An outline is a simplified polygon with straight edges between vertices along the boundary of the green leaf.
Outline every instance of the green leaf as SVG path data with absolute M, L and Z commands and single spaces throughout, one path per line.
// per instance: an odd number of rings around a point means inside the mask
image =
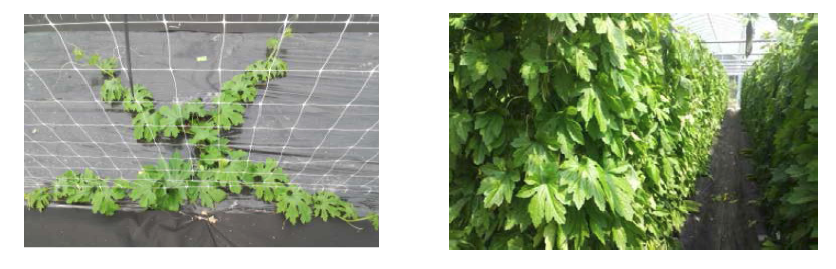
M 251 182 L 252 173 L 250 170 L 250 166 L 246 159 L 246 152 L 238 150 L 230 152 L 229 158 L 227 159 L 228 165 L 221 162 L 219 167 L 210 171 L 215 173 L 214 177 L 221 186 L 226 187 L 232 192 L 238 194 L 243 190 L 242 182 Z
M 118 200 L 124 198 L 124 191 L 119 188 L 113 188 L 105 186 L 101 186 L 93 195 L 91 203 L 93 213 L 97 213 L 102 214 L 109 216 L 113 215 L 115 211 L 121 208 L 116 202 Z
M 610 23 L 608 23 L 609 19 L 610 18 L 603 18 L 605 19 L 599 18 L 595 18 L 594 17 L 593 22 L 595 28 L 595 32 L 598 34 L 605 34 L 609 32 Z
M 655 186 L 660 186 L 661 182 L 661 180 L 658 168 L 655 164 L 651 164 L 651 165 L 646 166 L 647 177 L 651 179 L 653 182 Z
M 625 40 L 625 35 L 622 29 L 615 25 L 611 19 L 607 17 L 606 21 L 607 27 L 607 37 L 609 41 L 612 46 L 612 50 L 611 61 L 613 61 L 613 66 L 614 66 L 622 70 L 626 68 L 625 63 L 626 62 L 625 57 L 627 54 L 627 46 Z
M 481 115 L 477 115 L 475 122 L 475 129 L 479 130 L 481 136 L 485 145 L 489 151 L 497 146 L 496 142 L 501 142 L 500 137 L 502 130 L 504 119 L 502 116 L 495 112 L 489 112 Z
M 152 95 L 149 90 L 140 84 L 136 84 L 133 90 L 128 89 L 124 99 L 123 105 L 123 109 L 128 112 L 134 112 L 139 113 L 147 111 L 153 109 L 154 107 Z
M 565 215 L 566 211 L 562 201 L 563 194 L 558 189 L 553 173 L 545 172 L 547 178 L 542 178 L 538 181 L 530 180 L 525 181 L 528 185 L 524 187 L 517 193 L 517 197 L 524 198 L 531 198 L 528 209 L 532 222 L 536 226 L 540 226 L 541 223 L 546 223 L 553 220 L 561 224 L 565 222 Z
M 278 165 L 277 160 L 268 157 L 265 162 L 259 165 L 256 165 L 256 174 L 262 179 L 262 183 L 255 183 L 252 187 L 255 191 L 256 197 L 265 201 L 269 202 L 273 201 L 278 196 L 277 193 L 286 187 L 282 183 L 288 183 L 288 177 Z
M 449 223 L 451 223 L 456 219 L 457 219 L 461 212 L 463 207 L 465 206 L 468 201 L 465 199 L 461 199 L 456 202 L 456 203 L 449 207 Z
M 214 208 L 215 204 L 223 200 L 227 197 L 227 193 L 221 189 L 215 177 L 215 171 L 209 170 L 202 170 L 197 173 L 199 180 L 190 181 L 191 190 L 194 194 L 194 198 L 191 198 L 191 200 L 199 199 L 202 206 L 207 207 Z
M 465 144 L 468 138 L 473 127 L 473 121 L 470 115 L 466 113 L 452 112 L 450 113 L 449 128 L 449 136 L 450 147 L 451 153 L 456 153 L 460 152 L 462 148 Z
M 582 49 L 574 49 L 567 55 L 570 55 L 569 62 L 574 66 L 577 73 L 583 80 L 589 82 L 591 78 L 590 70 L 596 70 L 597 68 L 596 66 L 589 58 L 586 51 Z
M 569 30 L 573 33 L 577 32 L 577 28 L 576 25 L 577 23 L 569 13 L 547 13 L 548 17 L 553 21 L 556 17 L 559 21 L 564 22 L 564 23 Z
M 49 205 L 50 201 L 50 189 L 46 187 L 41 187 L 25 194 L 25 199 L 27 202 L 27 207 L 30 209 L 34 208 L 38 210 L 38 211 L 42 211 Z
M 334 193 L 321 191 L 312 196 L 312 203 L 314 216 L 320 217 L 324 221 L 328 220 L 329 216 L 334 217 L 338 217 L 342 214 L 345 202 L 344 202 L 337 196 Z
M 602 109 L 600 100 L 596 91 L 590 87 L 585 87 L 587 88 L 582 89 L 582 95 L 580 99 L 579 98 L 578 108 L 580 111 L 582 117 L 587 124 L 593 116 L 596 118 L 600 132 L 605 133 L 607 130 L 608 121 L 604 114 Z
M 528 96 L 529 100 L 533 100 L 540 91 L 539 78 L 540 74 L 547 73 L 548 69 L 541 55 L 541 50 L 539 46 L 532 43 L 527 46 L 521 53 L 525 61 L 521 67 L 520 72 L 525 84 L 529 87 Z
M 585 210 L 590 213 L 588 214 L 590 218 L 589 223 L 590 229 L 595 236 L 603 244 L 607 244 L 607 235 L 605 230 L 609 230 L 609 225 L 607 221 L 607 217 L 601 212 L 593 209 L 591 210 Z
M 196 124 L 191 125 L 188 131 L 192 133 L 189 143 L 196 144 L 201 144 L 199 143 L 208 144 L 213 144 L 217 142 L 219 133 L 214 127 L 213 123 L 206 121 L 208 122 L 200 122 Z
M 619 176 L 611 170 L 604 171 L 602 168 L 601 170 L 602 175 L 599 179 L 605 197 L 610 207 L 614 211 L 628 220 L 632 220 L 634 212 L 632 207 L 633 191 L 627 180 Z
M 594 161 L 588 158 L 584 157 L 580 163 L 573 159 L 566 160 L 561 166 L 561 170 L 560 174 L 562 182 L 568 185 L 567 192 L 572 194 L 572 200 L 575 204 L 576 208 L 580 210 L 586 200 L 592 198 L 600 210 L 606 210 L 605 205 L 606 200 L 599 179 L 600 175 L 599 170 L 600 166 Z
M 583 27 L 585 24 L 586 13 L 571 13 L 571 14 L 574 19 L 579 25 Z
M 491 164 L 492 165 L 486 165 L 481 168 L 482 174 L 486 176 L 481 182 L 481 185 L 478 192 L 485 196 L 484 202 L 484 206 L 488 208 L 502 205 L 503 201 L 507 203 L 511 202 L 516 181 L 519 181 L 519 173 L 507 172 L 497 169 L 497 167 Z
M 557 228 L 557 224 L 553 223 L 555 222 L 550 222 L 546 227 L 544 230 L 543 235 L 544 241 L 546 248 L 544 249 L 548 250 L 552 250 L 553 249 L 554 241 L 556 238 Z
M 370 213 L 370 214 L 366 216 L 371 222 L 373 225 L 375 230 L 379 230 L 379 215 L 376 213 Z
M 111 57 L 102 61 L 98 64 L 96 66 L 100 69 L 102 74 L 110 78 L 114 78 L 114 74 L 115 72 L 117 59 L 115 57 Z
M 301 220 L 302 224 L 310 222 L 312 218 L 311 203 L 311 195 L 297 186 L 294 186 L 286 189 L 280 193 L 276 207 L 276 212 L 285 214 L 286 219 L 295 225 L 297 220 Z
M 251 77 L 246 73 L 234 76 L 231 80 L 224 83 L 221 90 L 225 96 L 230 97 L 225 101 L 232 102 L 253 102 L 257 92 Z M 270 66 L 262 66 L 259 68 L 264 68 L 269 70 Z M 256 71 L 253 73 L 263 74 L 258 72 L 267 72 L 267 71 Z
M 154 141 L 158 132 L 162 129 L 160 128 L 161 122 L 160 124 L 161 117 L 159 113 L 147 111 L 143 111 L 135 115 L 132 122 L 134 126 L 134 138 L 137 140 Z
M 570 120 L 566 120 L 566 129 L 570 135 L 573 141 L 574 141 L 579 144 L 583 145 L 584 141 L 582 129 L 579 123 L 573 120 L 569 119 Z
M 245 108 L 241 104 L 237 103 L 237 99 L 233 96 L 225 93 L 215 98 L 215 103 L 218 103 L 218 109 L 213 116 L 215 125 L 225 130 L 230 130 L 234 126 L 241 125 L 244 121 L 243 115 Z
M 127 95 L 127 90 L 122 84 L 120 78 L 112 78 L 104 81 L 101 88 L 100 95 L 101 99 L 105 102 L 122 101 Z
M 284 38 L 288 38 L 293 36 L 293 28 L 290 26 L 286 26 L 285 31 L 284 29 L 283 36 Z
M 99 63 L 100 55 L 98 53 L 91 55 L 88 59 L 88 64 L 91 65 L 95 66 L 99 65 Z
M 194 99 L 181 105 L 182 113 L 185 118 L 194 117 L 203 117 L 209 114 L 205 109 L 204 105 L 200 99 Z
M 812 83 L 806 89 L 805 94 L 806 92 L 806 97 L 804 100 L 804 109 L 818 108 L 817 95 L 818 92 L 817 81 L 816 81 Z
M 626 245 L 627 241 L 626 232 L 620 221 L 616 220 L 613 226 L 612 231 L 612 236 L 618 248 L 622 250 L 627 249 Z
M 449 72 L 454 72 L 455 70 L 455 64 L 453 62 L 453 54 L 451 53 L 449 53 Z
M 187 116 L 183 111 L 179 104 L 173 104 L 170 106 L 163 106 L 159 109 L 160 119 L 160 125 L 164 125 L 161 128 L 164 136 L 173 138 L 177 137 L 180 131 L 184 129 L 181 125 L 184 125 L 185 120 Z
M 152 208 L 156 206 L 156 201 L 157 197 L 155 191 L 158 187 L 155 188 L 156 183 L 146 176 L 140 174 L 138 179 L 131 182 L 131 192 L 128 194 L 132 201 L 137 202 L 142 207 L 147 209 Z
M 274 37 L 275 38 L 269 38 L 266 44 L 267 48 L 272 51 L 273 50 L 277 49 L 279 44 L 279 39 Z
M 83 51 L 79 48 L 78 47 L 74 47 L 73 52 L 74 57 L 75 61 L 80 61 L 84 56 L 84 51 Z

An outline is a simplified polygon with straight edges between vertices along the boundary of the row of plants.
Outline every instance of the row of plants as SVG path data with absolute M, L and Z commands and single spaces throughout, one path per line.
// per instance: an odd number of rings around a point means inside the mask
M 449 18 L 449 249 L 663 249 L 680 247 L 675 237 L 689 212 L 697 211 L 700 204 L 686 199 L 693 194 L 696 177 L 706 172 L 710 150 L 727 104 L 727 81 L 724 69 L 695 36 L 674 28 L 667 14 L 451 14 Z
M 817 225 L 818 221 L 817 176 L 818 139 L 817 122 L 818 23 L 816 14 L 770 14 L 780 29 L 774 37 L 779 41 L 769 46 L 768 52 L 750 68 L 746 72 L 742 82 L 741 105 L 744 124 L 752 140 L 751 157 L 756 164 L 755 179 L 759 184 L 763 193 L 763 208 L 767 212 L 769 237 L 764 244 L 764 248 L 797 249 L 818 249 Z
M 351 203 L 328 191 L 310 193 L 297 185 L 290 184 L 288 177 L 275 159 L 267 158 L 265 162 L 250 162 L 247 151 L 230 149 L 228 139 L 221 136 L 222 132 L 243 124 L 246 105 L 253 102 L 260 86 L 269 80 L 286 76 L 287 64 L 278 57 L 279 39 L 273 38 L 268 41 L 268 57 L 248 66 L 245 71 L 222 84 L 220 94 L 207 104 L 198 99 L 187 102 L 156 107 L 152 93 L 145 87 L 137 83 L 132 89 L 125 87 L 115 71 L 116 58 L 101 60 L 98 55 L 87 56 L 78 47 L 73 51 L 77 62 L 86 58 L 88 65 L 99 67 L 105 79 L 99 95 L 103 102 L 120 103 L 125 111 L 133 114 L 134 139 L 153 143 L 162 138 L 187 138 L 199 160 L 183 160 L 177 151 L 167 160 L 160 159 L 157 164 L 144 166 L 133 181 L 101 178 L 88 168 L 84 172 L 67 171 L 49 186 L 36 189 L 24 195 L 28 207 L 43 211 L 52 201 L 70 204 L 91 204 L 93 213 L 112 215 L 121 208 L 117 201 L 129 199 L 145 209 L 156 210 L 178 211 L 183 204 L 192 203 L 211 208 L 227 198 L 228 192 L 238 194 L 249 191 L 259 200 L 275 204 L 277 213 L 283 214 L 292 224 L 310 222 L 314 216 L 326 221 L 330 218 L 337 218 L 349 223 L 368 219 L 378 230 L 378 215 L 374 212 L 360 218 Z

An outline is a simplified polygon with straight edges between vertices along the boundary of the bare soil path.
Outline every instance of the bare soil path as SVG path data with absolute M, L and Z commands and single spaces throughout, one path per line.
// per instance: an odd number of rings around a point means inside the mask
M 748 148 L 748 138 L 743 129 L 739 111 L 733 107 L 726 111 L 720 132 L 714 144 L 711 158 L 710 171 L 711 176 L 698 179 L 696 186 L 697 192 L 691 199 L 698 201 L 702 204 L 700 212 L 689 215 L 680 235 L 680 240 L 684 249 L 760 249 L 759 235 L 765 233 L 762 216 L 755 201 L 760 195 L 754 182 L 747 180 L 747 175 L 751 173 L 753 168 L 748 158 L 741 155 L 741 150 Z

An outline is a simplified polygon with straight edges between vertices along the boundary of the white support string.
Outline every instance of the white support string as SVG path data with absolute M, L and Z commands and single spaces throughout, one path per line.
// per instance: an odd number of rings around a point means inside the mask
M 24 102 L 31 103 L 75 103 L 79 104 L 92 103 L 96 103 L 96 101 L 80 100 L 24 100 Z M 260 106 L 301 106 L 301 103 L 264 103 Z M 316 107 L 342 107 L 346 105 L 342 104 L 307 104 L 307 106 Z M 363 104 L 352 104 L 351 107 L 379 107 L 379 105 Z M 173 101 L 161 101 L 155 100 L 155 103 L 160 104 L 173 104 Z M 181 104 L 206 104 L 203 102 L 181 102 Z M 121 104 L 126 101 L 114 101 L 111 103 L 117 104 Z M 227 104 L 232 102 L 217 102 L 223 104 Z
M 169 70 L 171 74 L 173 82 L 175 94 L 174 95 L 174 103 L 179 105 L 179 97 L 176 78 L 173 71 L 171 48 L 170 36 L 168 28 L 168 23 L 163 15 L 163 23 L 166 30 L 166 38 L 167 44 L 168 58 Z M 192 155 L 192 149 L 187 143 L 187 155 L 190 159 Z M 181 127 L 184 137 L 187 137 L 187 133 L 184 124 L 179 127 Z M 182 114 L 182 107 L 181 107 L 179 113 Z
M 220 115 L 221 104 L 220 102 L 222 98 L 223 94 L 223 82 L 222 78 L 223 78 L 222 68 L 224 49 L 225 44 L 226 26 L 226 16 L 225 13 L 222 17 L 222 26 L 223 30 L 221 47 L 219 52 L 218 73 L 218 87 L 217 106 L 218 112 Z M 216 121 L 215 126 L 218 130 L 218 137 L 221 137 L 221 128 L 220 123 Z M 219 152 L 221 148 L 221 143 L 217 143 L 218 145 Z M 255 130 L 252 131 L 255 132 Z
M 365 166 L 379 155 L 379 152 L 376 154 L 364 161 L 362 166 L 353 174 L 346 179 L 346 180 L 339 184 L 336 184 L 336 186 L 342 186 L 346 184 L 349 181 L 354 178 L 370 177 L 374 179 L 370 180 L 360 187 L 364 187 L 375 181 L 379 179 L 379 177 L 377 176 L 361 176 L 357 175 L 365 168 Z M 314 183 L 317 184 L 321 181 L 318 181 Z
M 63 37 L 58 29 L 45 14 L 44 16 L 54 30 L 58 36 L 63 46 L 70 64 L 77 73 L 89 90 L 89 92 L 93 100 L 97 100 L 92 88 L 84 77 L 82 73 L 78 70 L 76 65 L 64 40 Z M 97 102 L 108 122 L 113 123 L 113 122 L 108 115 L 105 109 L 101 104 L 102 103 Z M 123 142 L 125 142 L 124 137 L 122 137 L 121 133 L 118 133 L 118 129 L 114 128 L 114 129 L 119 135 Z M 97 144 L 96 144 L 102 152 L 106 154 L 104 150 Z M 132 151 L 132 149 L 125 144 L 129 151 Z M 50 94 L 53 99 L 57 99 L 52 95 L 50 90 Z M 84 130 L 85 135 L 89 137 L 89 135 Z M 42 81 L 45 87 L 47 87 L 45 82 Z M 73 119 L 69 112 L 66 113 Z M 111 161 L 115 167 L 117 167 L 115 163 Z M 90 139 L 92 141 L 96 141 L 91 138 Z M 119 175 L 122 175 L 121 170 Z M 83 128 L 79 128 L 83 130 Z
M 70 168 L 70 166 L 63 161 L 63 160 L 59 158 L 49 150 L 49 149 L 38 143 L 35 144 L 38 146 L 39 146 L 51 156 L 57 160 L 57 161 L 63 165 L 69 170 Z M 24 132 L 25 138 L 32 140 L 30 139 L 32 139 L 29 135 Z M 66 146 L 70 147 L 69 145 Z
M 365 184 L 359 185 L 331 185 L 315 184 L 299 183 L 297 184 L 293 184 L 305 188 L 313 188 L 318 186 L 320 187 L 324 186 L 331 187 L 345 187 L 359 189 L 357 188 L 368 189 L 373 189 Z M 192 188 L 216 188 L 218 187 L 209 185 L 207 186 L 190 186 L 186 185 L 181 187 L 168 187 L 160 186 L 155 188 L 165 189 Z M 247 183 L 254 186 L 284 186 L 288 184 L 283 183 L 269 183 L 259 182 L 257 183 Z M 99 186 L 79 185 L 66 185 L 54 184 L 50 186 L 57 187 L 67 187 L 82 188 L 97 187 Z M 153 181 L 157 179 L 145 179 L 135 178 L 133 179 L 123 179 L 129 181 Z M 55 178 L 41 177 L 26 177 L 26 178 L 38 180 L 50 180 Z M 189 182 L 182 180 L 166 180 L 172 182 Z M 226 182 L 209 180 L 208 182 L 226 183 Z
M 69 61 L 74 70 L 76 71 L 84 83 L 88 87 L 91 96 L 93 100 L 98 100 L 92 88 L 81 72 L 78 70 L 67 45 L 64 40 L 63 37 L 57 27 L 49 20 L 48 16 L 45 16 L 47 20 L 55 31 L 59 38 L 63 46 Z M 101 102 L 96 102 L 101 109 L 109 123 L 114 124 L 114 123 L 110 118 Z M 116 131 L 120 138 L 127 147 L 127 142 L 117 128 L 113 125 L 114 131 Z M 164 156 L 160 147 L 156 142 L 154 137 L 152 140 L 156 146 L 160 156 Z M 133 150 L 129 147 L 128 147 L 129 151 Z M 143 113 L 143 118 L 146 118 L 144 114 Z M 114 164 L 115 168 L 117 166 Z M 120 170 L 120 175 L 122 174 Z M 120 61 L 121 64 L 121 58 Z
M 317 181 L 317 183 L 320 182 L 326 177 L 330 176 L 330 174 L 334 169 L 336 165 L 336 163 L 340 161 L 346 156 L 347 156 L 352 150 L 361 148 L 356 146 L 363 140 L 365 136 L 368 132 L 365 132 L 353 145 L 349 146 L 347 150 L 338 158 L 336 162 L 333 163 L 327 172 L 320 177 Z M 378 125 L 379 121 L 379 120 L 373 124 L 368 130 L 370 130 Z
M 224 49 L 225 45 L 226 25 L 226 15 L 224 14 L 221 21 L 223 30 L 222 37 L 222 43 L 219 52 L 217 72 L 218 72 L 218 93 L 217 104 L 219 110 L 221 105 L 220 99 L 221 100 L 223 85 L 223 73 L 222 68 Z M 216 126 L 218 130 L 218 137 L 220 137 L 220 126 Z M 219 150 L 221 145 L 218 145 Z
M 263 106 L 262 105 L 267 96 L 271 80 L 268 80 L 264 89 L 264 92 L 261 99 L 258 103 L 258 107 L 257 114 L 253 127 L 249 149 L 250 153 L 253 147 L 255 136 L 260 118 Z M 275 49 L 271 54 L 276 53 L 275 57 L 278 57 L 280 52 L 281 47 L 285 34 L 284 34 L 287 28 L 287 24 L 290 14 L 286 14 L 283 26 L 282 27 L 278 34 L 279 36 L 279 41 Z M 271 64 L 268 69 L 267 74 L 271 74 L 273 65 Z M 251 155 L 247 155 L 248 161 L 250 160 Z
M 326 58 L 317 76 L 313 86 L 309 95 L 302 105 L 296 119 L 294 124 L 291 128 L 290 132 L 284 144 L 285 146 L 290 143 L 291 138 L 293 134 L 294 130 L 298 124 L 304 112 L 306 104 L 308 103 L 313 95 L 320 80 L 322 74 L 322 70 L 326 67 L 331 57 L 336 50 L 342 40 L 344 34 L 348 27 L 352 17 L 350 14 L 349 17 L 345 22 L 345 25 L 336 42 L 334 47 Z M 284 156 L 284 146 L 280 152 L 279 159 L 279 164 L 281 161 Z M 293 179 L 290 180 L 293 182 Z
M 35 185 L 34 187 L 37 188 L 35 189 L 41 188 L 42 184 L 38 181 L 34 181 Z M 33 176 L 29 170 L 30 169 L 24 169 L 25 172 L 30 178 L 33 177 Z M 26 187 L 26 183 L 24 186 Z
M 373 156 L 366 160 L 360 168 L 353 174 L 349 177 L 342 183 L 340 184 L 344 184 L 352 179 L 356 177 L 364 177 L 362 176 L 358 176 L 358 175 L 365 167 L 370 161 L 376 158 L 379 154 L 379 152 Z M 363 185 L 371 184 L 370 183 L 374 181 L 375 180 L 372 180 Z M 375 176 L 374 178 L 376 179 L 379 177 Z
M 108 20 L 106 15 L 103 15 L 104 20 L 111 34 L 113 40 L 118 61 L 119 61 L 122 73 L 123 74 L 127 77 L 131 76 L 127 70 L 122 60 L 121 54 L 115 32 L 114 32 L 110 22 Z M 129 146 L 129 151 L 136 159 L 136 155 L 130 147 Z M 136 161 L 137 165 L 141 165 L 141 163 L 137 158 Z M 124 141 L 125 143 L 124 139 L 123 137 L 123 143 Z
M 47 167 L 36 158 L 32 158 L 33 161 L 37 163 L 40 168 L 44 170 L 49 174 L 53 174 L 53 178 L 57 177 L 60 174 L 56 173 L 53 173 L 53 170 L 46 168 Z M 25 167 L 25 172 L 31 177 L 33 176 L 29 170 L 33 167 Z
M 83 127 L 81 127 L 69 111 L 64 106 L 59 103 L 62 109 L 68 116 L 73 123 L 89 140 L 95 144 L 95 140 L 91 137 Z M 63 141 L 63 140 L 53 128 L 46 125 L 40 118 L 34 110 L 26 104 L 24 103 L 25 107 L 29 110 L 38 122 L 49 130 L 58 140 Z M 44 86 L 50 96 L 54 101 L 56 98 L 52 92 L 52 91 L 43 80 L 37 73 L 33 73 L 41 82 Z M 97 144 L 96 145 L 103 154 L 108 154 L 102 147 Z M 71 146 L 67 145 L 74 154 L 79 155 Z M 116 163 L 110 160 L 114 167 L 116 167 Z M 25 65 L 29 67 L 28 62 L 24 60 Z M 89 163 L 85 160 L 84 162 L 89 165 Z
M 348 109 L 359 97 L 367 85 L 369 81 L 372 77 L 374 73 L 370 71 L 369 75 L 360 89 L 355 95 L 353 99 L 345 106 L 338 117 L 334 122 L 328 129 L 323 138 L 310 156 L 307 162 L 301 171 L 302 172 L 306 171 L 308 165 L 315 156 L 319 149 L 325 142 L 330 134 L 340 122 Z M 379 65 L 373 68 L 373 71 L 377 69 Z M 358 141 L 362 140 L 362 136 Z
M 80 158 L 84 159 L 91 158 L 135 158 L 133 157 L 107 156 L 71 156 L 63 155 L 41 154 L 25 153 L 24 152 L 25 156 L 40 157 L 53 157 L 76 158 Z M 317 161 L 311 161 L 316 163 L 320 162 L 324 163 L 339 162 L 344 162 L 348 163 L 357 162 L 363 162 L 356 160 L 319 160 Z M 188 160 L 219 161 L 231 161 L 228 159 L 198 158 L 183 158 L 182 160 Z M 140 159 L 159 160 L 161 158 L 148 157 L 135 157 Z M 141 170 L 141 167 L 137 167 L 135 168 L 119 168 L 125 170 Z M 303 164 L 308 162 L 303 162 L 286 162 L 283 164 Z M 181 171 L 183 170 L 178 170 L 168 170 L 171 171 Z
M 69 148 L 71 152 L 77 156 L 80 156 L 80 154 L 76 152 L 74 148 L 71 146 L 59 136 L 57 132 L 56 132 L 51 128 L 45 125 L 44 125 L 52 134 L 54 136 L 59 140 L 59 143 L 63 144 Z M 43 123 L 40 118 L 29 106 L 25 105 L 25 108 L 31 112 L 37 121 Z M 90 163 L 86 161 L 88 160 L 82 158 L 82 160 L 85 164 L 90 165 Z M 24 132 L 27 138 L 31 138 Z M 102 150 L 103 154 L 107 154 L 107 153 Z M 96 143 L 94 142 L 88 142 L 91 143 Z M 115 164 L 114 162 L 114 166 L 115 168 Z M 42 145 L 39 146 L 43 147 Z
M 53 170 L 47 168 L 43 163 L 38 160 L 38 158 L 32 158 L 42 169 L 46 170 L 48 174 L 53 174 L 53 177 L 56 177 L 60 174 L 58 173 L 53 173 Z M 29 174 L 29 169 L 25 168 L 24 170 Z M 24 134 L 26 138 L 30 138 L 25 132 Z M 66 164 L 59 160 L 61 163 L 68 167 Z M 55 157 L 55 155 L 52 155 L 52 157 Z M 32 176 L 30 173 L 30 177 Z M 47 149 L 45 148 L 44 148 L 45 150 Z M 48 153 L 50 152 L 48 151 L 47 151 Z
M 106 23 L 103 21 L 92 21 L 88 22 L 63 23 L 35 24 L 25 24 L 24 27 L 39 27 L 55 25 L 55 26 L 78 25 L 93 25 Z M 225 21 L 228 24 L 282 24 L 282 21 Z M 209 21 L 204 22 L 198 21 L 167 21 L 171 24 L 215 24 L 224 23 L 224 21 Z M 343 24 L 342 21 L 333 22 L 335 21 L 291 21 L 295 24 Z M 162 21 L 129 21 L 128 24 L 157 24 L 162 23 Z M 357 21 L 349 22 L 345 24 L 380 24 L 376 21 L 367 22 Z
M 130 128 L 135 126 L 130 124 L 72 124 L 50 123 L 44 123 L 42 124 L 24 124 L 24 126 L 39 126 L 62 127 L 73 127 L 77 126 L 84 127 L 107 127 L 114 126 Z M 290 128 L 283 128 L 263 127 L 259 128 L 251 127 L 230 127 L 231 130 L 243 130 L 256 129 L 278 131 L 284 131 L 292 129 Z M 366 132 L 368 129 L 339 129 L 335 128 L 331 130 L 342 132 Z M 296 128 L 296 130 L 303 131 L 326 131 L 330 129 L 326 128 Z M 144 126 L 155 127 L 169 127 L 169 125 L 156 125 L 150 124 Z M 177 127 L 184 127 L 190 125 L 170 125 Z M 374 131 L 379 131 L 377 130 L 371 130 Z
M 43 141 L 34 140 L 30 141 L 24 141 L 24 143 L 39 143 L 48 144 L 53 143 L 62 144 L 66 143 L 73 144 L 90 144 L 97 143 L 107 145 L 119 145 L 124 143 L 112 142 L 96 142 L 74 141 Z M 315 147 L 294 147 L 288 147 L 286 148 L 299 150 L 314 149 Z M 147 146 L 147 143 L 129 142 L 128 145 L 143 146 Z M 284 146 L 264 145 L 259 145 L 259 147 L 270 148 L 280 148 Z M 378 149 L 378 147 L 356 147 L 353 149 Z M 325 149 L 345 149 L 348 147 L 322 147 Z M 184 143 L 159 143 L 162 144 L 166 144 L 174 146 L 181 145 Z M 246 148 L 237 148 L 233 145 L 229 146 L 233 149 L 239 149 L 243 150 Z M 192 146 L 200 146 L 200 144 L 189 144 Z
M 368 70 L 349 70 L 329 69 L 325 69 L 321 72 L 332 73 L 362 73 L 371 72 Z M 196 69 L 185 68 L 181 69 L 173 69 L 179 71 L 202 72 L 217 72 L 219 69 Z M 32 71 L 73 71 L 73 69 L 51 68 L 35 68 L 30 70 Z M 251 70 L 237 69 L 221 69 L 221 71 L 228 72 L 270 71 L 268 70 L 263 70 L 255 69 Z M 171 69 L 151 68 L 136 68 L 131 71 L 168 71 Z M 297 70 L 289 69 L 287 70 L 282 70 L 285 72 L 292 73 L 297 72 L 301 73 L 308 72 L 314 72 L 318 73 L 321 70 Z M 115 70 L 120 70 L 118 69 L 102 69 L 84 68 L 80 68 L 77 70 L 86 71 Z M 30 72 L 29 69 L 24 69 L 25 72 Z
M 74 167 L 70 166 L 69 169 L 77 172 L 80 171 L 84 171 L 85 169 L 89 169 L 93 171 L 98 171 L 102 170 L 107 171 L 113 171 L 118 169 L 129 170 L 142 170 L 142 168 L 121 168 L 113 169 L 115 168 L 92 167 Z M 178 172 L 190 171 L 193 172 L 199 172 L 194 169 L 155 169 L 155 171 Z M 300 176 L 317 177 L 322 175 L 316 174 L 290 173 L 285 175 L 292 176 Z M 235 171 L 217 171 L 216 174 L 242 174 L 242 173 Z M 263 174 L 271 174 L 273 173 L 257 172 L 245 173 L 254 175 Z M 61 167 L 44 166 L 47 168 L 52 169 L 64 169 Z M 355 175 L 354 177 L 378 177 L 376 176 L 359 176 Z M 24 166 L 24 168 L 37 168 L 32 166 Z M 167 177 L 166 180 L 175 181 Z M 193 181 L 191 180 L 179 180 L 182 181 Z M 133 180 L 133 178 L 124 178 L 127 179 Z M 227 181 L 217 181 L 220 182 L 229 182 Z M 367 163 L 365 160 L 363 164 Z

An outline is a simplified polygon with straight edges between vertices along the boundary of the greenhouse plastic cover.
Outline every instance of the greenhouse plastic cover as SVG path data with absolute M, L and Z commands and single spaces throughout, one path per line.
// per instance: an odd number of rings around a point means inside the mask
M 206 102 L 219 93 L 219 84 L 242 72 L 244 67 L 267 56 L 266 41 L 272 37 L 278 37 L 285 25 L 293 28 L 293 36 L 282 40 L 279 57 L 287 61 L 287 77 L 271 80 L 265 90 L 260 88 L 254 102 L 246 106 L 245 123 L 221 135 L 230 139 L 230 148 L 249 152 L 251 161 L 277 160 L 293 183 L 311 191 L 328 190 L 355 204 L 361 216 L 378 209 L 378 147 L 379 131 L 378 108 L 378 32 L 376 15 L 271 15 L 164 15 L 130 15 L 129 20 L 133 83 L 144 85 L 152 92 L 157 106 L 199 98 Z M 117 105 L 101 102 L 98 93 L 104 78 L 95 67 L 70 63 L 72 50 L 77 47 L 89 54 L 97 53 L 105 57 L 119 57 L 118 66 L 127 68 L 127 55 L 121 15 L 48 15 L 26 15 L 24 66 L 25 92 L 25 159 L 24 190 L 28 191 L 47 184 L 67 170 L 81 171 L 88 167 L 101 177 L 135 179 L 142 166 L 152 164 L 177 152 L 193 159 L 192 146 L 184 140 L 159 139 L 153 143 L 133 139 L 132 115 Z M 236 212 L 273 211 L 273 206 L 243 193 L 231 196 L 216 206 L 216 210 Z M 123 201 L 123 210 L 140 209 L 135 203 Z M 190 205 L 181 210 L 195 212 L 205 209 Z M 119 72 L 124 84 L 129 83 L 125 72 Z

